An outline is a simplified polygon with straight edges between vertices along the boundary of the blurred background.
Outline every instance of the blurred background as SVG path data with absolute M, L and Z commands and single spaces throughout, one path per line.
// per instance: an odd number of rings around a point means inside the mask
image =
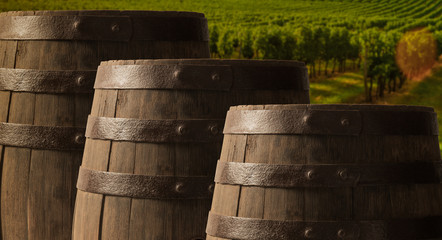
M 47 10 L 76 10 L 89 9 L 195 11 L 204 13 L 209 22 L 211 54 L 215 58 L 265 59 L 287 59 L 304 61 L 308 66 L 311 85 L 311 103 L 365 103 L 422 105 L 434 107 L 439 114 L 439 126 L 442 126 L 442 0 L 273 0 L 269 1 L 255 0 L 110 0 L 67 0 L 63 1 L 31 0 L 1 0 L 0 11 Z M 438 138 L 442 148 L 442 137 Z

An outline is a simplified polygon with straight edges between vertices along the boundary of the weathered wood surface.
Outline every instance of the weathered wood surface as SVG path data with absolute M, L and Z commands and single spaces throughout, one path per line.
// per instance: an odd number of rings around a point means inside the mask
M 206 238 L 204 231 L 211 203 L 211 199 L 141 199 L 97 194 L 78 190 L 74 218 L 73 239 L 128 239 L 197 240 Z M 309 102 L 308 90 L 295 91 L 290 89 L 282 90 L 257 90 L 252 88 L 248 90 L 216 91 L 212 90 L 156 89 L 96 89 L 91 116 L 103 117 L 130 118 L 152 120 L 178 119 L 183 120 L 208 119 L 224 119 L 229 106 L 245 103 L 251 104 L 276 103 L 304 103 Z M 104 140 L 87 138 L 82 167 L 103 171 L 139 174 L 153 176 L 213 176 L 216 164 L 221 148 L 221 141 L 206 143 L 153 143 Z M 204 65 L 247 65 L 247 61 L 187 60 L 157 60 L 153 61 L 139 60 L 135 61 L 114 61 L 104 62 L 99 66 L 134 65 L 160 65 L 167 66 L 200 64 Z M 291 62 L 291 66 L 305 70 L 303 64 Z M 274 62 L 267 63 L 263 65 L 274 66 Z M 234 82 L 240 83 L 243 79 L 235 79 Z M 293 79 L 294 82 L 307 79 Z M 268 74 L 272 73 L 270 66 Z
M 71 239 L 71 229 L 76 191 L 75 186 L 83 152 L 72 151 L 41 150 L 8 146 L 0 146 L 2 168 L 1 185 L 1 226 L 3 239 Z M 48 70 L 95 70 L 101 61 L 113 59 L 158 58 L 190 58 L 209 57 L 208 41 L 146 41 L 142 40 L 122 42 L 116 41 L 42 40 L 0 40 L 0 67 L 5 68 Z M 47 126 L 68 126 L 85 127 L 87 116 L 90 112 L 92 101 L 92 94 L 53 94 L 9 91 L 3 90 L 0 94 L 0 122 L 18 123 Z M 69 15 L 80 16 L 128 16 L 135 15 L 139 17 L 154 15 L 168 16 L 168 12 L 159 12 L 79 11 L 39 11 L 35 12 L 9 12 L 0 14 L 0 23 L 5 16 L 65 16 Z M 203 14 L 193 14 L 198 18 L 203 18 Z M 180 13 L 170 13 L 173 18 Z M 93 161 L 99 163 L 99 155 Z
M 379 220 L 402 219 L 414 219 L 431 216 L 442 216 L 442 184 L 424 184 L 342 187 L 304 187 L 282 188 L 220 184 L 216 183 L 211 212 L 221 215 L 273 220 L 314 221 Z M 225 134 L 220 161 L 229 162 L 257 163 L 291 165 L 302 164 L 365 164 L 423 162 L 441 162 L 437 136 L 431 135 L 361 135 L 357 136 L 319 135 L 300 134 L 296 135 L 285 135 Z M 243 110 L 293 110 L 304 111 L 315 108 L 315 105 L 259 105 L 231 107 L 230 111 Z M 343 110 L 346 106 L 322 105 L 316 105 L 316 109 L 331 110 Z M 352 109 L 382 110 L 384 106 L 367 106 L 349 105 Z M 337 236 L 323 236 L 312 228 L 313 239 L 337 239 Z M 225 238 L 207 235 L 208 240 L 220 240 Z M 410 111 L 428 111 L 428 108 L 423 110 L 416 107 Z M 346 237 L 350 239 L 369 239 L 362 236 L 358 238 Z M 386 239 L 399 239 L 393 235 Z M 436 227 L 432 231 L 439 231 Z M 393 109 L 383 109 L 388 111 Z

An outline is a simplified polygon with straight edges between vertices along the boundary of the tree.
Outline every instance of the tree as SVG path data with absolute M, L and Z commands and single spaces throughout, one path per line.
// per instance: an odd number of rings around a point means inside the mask
M 224 31 L 223 31 L 218 41 L 218 51 L 221 58 L 229 58 L 233 53 L 234 49 L 232 37 L 232 31 L 230 30 L 226 30 Z
M 328 27 L 324 27 L 322 33 L 322 44 L 320 50 L 320 59 L 321 59 L 325 62 L 324 73 L 327 77 L 328 76 L 328 72 L 327 70 L 329 61 L 333 58 L 332 52 L 333 45 L 332 45 L 330 33 L 331 33 L 330 29 Z
M 316 76 L 316 62 L 321 59 L 321 51 L 323 44 L 323 32 L 322 27 L 314 27 L 312 31 L 312 45 L 310 51 L 311 51 L 312 59 L 312 70 L 313 68 L 312 75 L 315 76 Z M 320 63 L 319 61 L 319 65 L 320 67 Z
M 240 48 L 241 48 L 241 55 L 245 58 L 249 59 L 253 58 L 254 55 L 253 44 L 252 34 L 251 34 L 250 30 L 247 30 L 241 34 Z
M 314 61 L 317 57 L 313 56 L 314 52 L 310 50 L 312 50 L 314 46 L 313 41 L 313 36 L 311 28 L 305 27 L 307 26 L 302 26 L 296 30 L 296 34 L 298 38 L 296 51 L 295 52 L 298 59 L 304 62 L 308 65 L 310 65 L 310 77 L 311 75 L 313 70 L 312 69 L 312 65 Z
M 339 44 L 340 38 L 339 33 L 339 29 L 335 28 L 332 28 L 330 32 L 330 43 L 331 49 L 330 47 L 331 59 L 333 59 L 332 75 L 335 71 L 335 68 L 336 62 L 339 57 L 340 51 L 339 47 L 340 43 Z
M 294 36 L 291 32 L 285 31 L 282 36 L 283 44 L 282 52 L 280 54 L 280 59 L 289 60 L 293 60 L 295 57 L 295 50 L 297 46 L 297 42 L 295 37 Z
M 397 47 L 397 55 L 396 60 L 398 63 L 400 68 L 409 78 L 420 77 L 433 67 L 435 63 L 438 56 L 437 53 L 437 44 L 433 34 L 426 29 L 420 29 L 411 31 L 404 34 L 400 40 Z
M 345 71 L 345 62 L 348 57 L 350 48 L 351 48 L 349 31 L 345 28 L 340 28 L 338 32 L 338 42 L 336 46 L 337 48 L 336 54 L 336 58 L 339 64 L 339 72 L 341 72 Z
M 215 56 L 219 55 L 218 47 L 217 46 L 219 38 L 219 33 L 218 28 L 216 25 L 212 25 L 210 29 L 209 30 L 210 35 L 209 42 L 209 46 L 211 54 L 215 57 Z

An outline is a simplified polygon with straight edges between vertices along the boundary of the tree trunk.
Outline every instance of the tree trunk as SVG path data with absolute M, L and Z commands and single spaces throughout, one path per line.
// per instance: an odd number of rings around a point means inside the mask
M 367 51 L 365 48 L 364 55 L 364 81 L 365 97 L 367 102 L 371 102 L 371 101 L 368 90 L 367 81 L 368 80 L 367 77 Z
M 370 78 L 370 82 L 368 92 L 368 102 L 372 102 L 372 94 L 373 80 L 374 79 Z
M 327 69 L 328 65 L 328 60 L 326 60 L 325 63 L 324 73 L 327 78 L 328 75 Z

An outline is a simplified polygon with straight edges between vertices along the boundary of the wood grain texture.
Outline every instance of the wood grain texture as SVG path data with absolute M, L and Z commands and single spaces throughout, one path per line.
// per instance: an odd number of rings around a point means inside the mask
M 228 216 L 236 216 L 261 219 L 307 221 L 383 220 L 396 219 L 416 219 L 431 216 L 442 216 L 441 202 L 442 184 L 389 185 L 385 186 L 366 186 L 331 188 L 320 187 L 308 188 L 270 188 L 222 184 L 216 184 L 211 211 L 217 214 Z M 309 135 L 305 134 L 293 135 L 260 135 L 234 134 L 225 136 L 220 161 L 242 161 L 246 162 L 289 165 L 294 164 L 338 164 L 403 163 L 419 161 L 428 162 L 441 162 L 437 136 L 409 135 L 365 135 L 353 136 Z M 299 110 L 308 109 L 307 105 L 234 106 L 230 110 L 252 110 L 269 109 L 286 110 L 295 109 Z M 223 239 L 208 235 L 207 240 Z M 340 107 L 328 106 L 330 110 Z M 337 238 L 330 235 L 329 239 Z
M 99 223 L 101 215 L 91 216 L 85 225 L 85 219 L 79 218 L 72 219 L 76 195 L 76 182 L 82 158 L 82 152 L 66 151 L 40 150 L 7 146 L 0 146 L 2 168 L 1 195 L 1 225 L 3 239 L 71 239 L 73 222 L 81 231 L 76 232 L 81 239 L 96 239 L 100 233 L 89 229 L 96 229 L 89 221 Z M 26 40 L 22 41 L 0 40 L 0 67 L 45 70 L 95 70 L 101 61 L 115 59 L 158 58 L 196 58 L 209 56 L 208 43 L 203 41 L 139 41 L 119 42 L 97 41 L 52 41 L 40 40 L 32 41 Z M 0 91 L 0 122 L 21 123 L 46 126 L 66 126 L 85 127 L 92 103 L 92 94 L 53 94 Z M 55 11 L 40 11 L 38 12 L 20 12 L 2 13 L 2 16 L 57 15 L 101 15 L 105 16 L 124 15 L 124 12 L 116 11 Z M 115 117 L 116 91 L 108 91 L 105 96 L 98 94 L 95 98 L 105 98 L 107 109 L 92 109 L 92 114 Z M 85 157 L 83 165 L 90 165 L 103 170 L 108 170 L 107 160 L 109 153 L 91 153 Z M 86 195 L 79 191 L 78 205 L 91 209 L 102 209 L 101 196 Z M 91 143 L 87 148 L 110 149 L 111 142 L 87 140 Z M 134 14 L 142 17 L 145 12 L 141 11 Z
M 88 239 L 126 239 L 137 240 L 144 239 L 157 240 L 194 240 L 205 239 L 205 229 L 208 213 L 211 203 L 210 199 L 197 200 L 189 199 L 185 200 L 175 199 L 131 199 L 126 197 L 102 196 L 87 204 L 94 205 L 104 201 L 103 209 L 97 208 L 91 209 L 85 204 L 78 204 L 85 197 L 98 195 L 79 191 L 75 212 L 75 219 L 82 219 L 85 225 L 90 227 L 88 231 L 101 234 L 89 235 Z M 160 90 L 150 89 L 128 90 L 113 90 L 96 89 L 96 96 L 93 103 L 92 116 L 106 116 L 102 113 L 113 107 L 108 102 L 116 102 L 115 117 L 153 120 L 178 119 L 182 120 L 201 119 L 224 119 L 229 106 L 244 103 L 252 103 L 261 104 L 269 102 L 290 103 L 308 102 L 308 92 L 303 91 L 299 92 L 288 90 L 271 91 L 267 90 L 219 91 L 195 90 Z M 102 140 L 87 139 L 83 166 L 101 171 L 108 165 L 108 171 L 130 173 L 154 176 L 213 176 L 221 148 L 221 142 L 209 143 L 151 143 L 143 142 L 139 143 L 111 141 L 111 148 L 92 146 L 92 143 Z M 235 161 L 243 161 L 244 148 L 247 138 L 234 141 L 238 146 L 237 151 L 229 152 L 229 157 L 236 156 Z M 88 157 L 96 152 L 110 155 L 107 160 L 103 160 L 102 165 L 92 165 Z M 139 64 L 155 64 L 154 61 L 141 60 L 139 61 L 113 61 L 103 62 L 102 65 Z M 74 239 L 85 239 L 77 233 L 85 231 L 74 224 Z M 236 202 L 229 205 L 230 210 L 236 213 Z M 229 191 L 228 195 L 238 193 L 239 189 Z M 109 95 L 110 91 L 118 92 L 115 100 L 115 95 Z M 226 153 L 220 158 L 227 158 Z M 97 109 L 104 111 L 98 113 Z M 200 60 L 203 62 L 211 60 Z

